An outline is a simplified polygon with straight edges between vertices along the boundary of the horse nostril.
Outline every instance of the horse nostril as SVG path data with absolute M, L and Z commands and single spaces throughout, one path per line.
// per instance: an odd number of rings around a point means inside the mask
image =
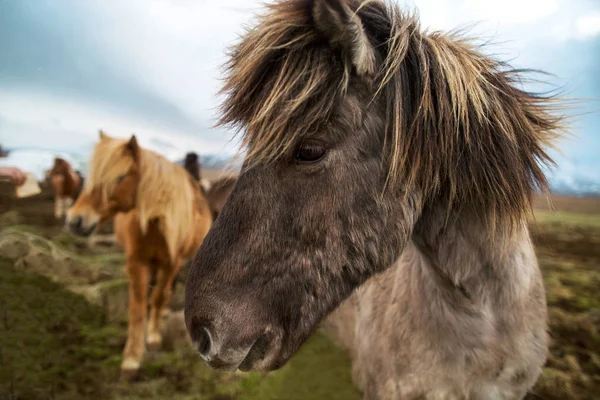
M 203 327 L 198 338 L 196 342 L 196 348 L 202 357 L 206 358 L 211 350 L 212 344 L 212 338 L 210 333 L 206 327 Z
M 68 225 L 70 229 L 72 232 L 76 233 L 80 232 L 81 226 L 82 226 L 83 218 L 80 216 L 76 216 L 78 217 L 74 217 L 71 221 L 70 220 Z

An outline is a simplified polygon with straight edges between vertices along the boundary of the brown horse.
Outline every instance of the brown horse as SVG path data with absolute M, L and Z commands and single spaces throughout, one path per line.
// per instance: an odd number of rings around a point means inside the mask
M 230 193 L 233 189 L 237 181 L 237 177 L 225 177 L 219 179 L 210 185 L 207 191 L 207 198 L 210 204 L 213 217 L 214 220 L 221 211 Z
M 277 2 L 243 37 L 231 54 L 224 91 L 226 98 L 221 122 L 240 128 L 247 152 L 239 179 L 192 264 L 186 287 L 185 320 L 196 347 L 209 366 L 222 369 L 271 370 L 284 365 L 327 315 L 342 305 L 327 321 L 349 347 L 354 360 L 354 379 L 367 399 L 521 399 L 537 380 L 547 355 L 547 310 L 542 280 L 526 222 L 534 191 L 548 187 L 542 166 L 552 162 L 545 149 L 562 128 L 562 118 L 551 114 L 558 100 L 522 91 L 518 72 L 484 54 L 466 40 L 436 32 L 423 32 L 415 18 L 379 1 L 291 0 Z
M 54 164 L 48 175 L 53 189 L 55 200 L 55 216 L 57 219 L 61 219 L 78 195 L 82 186 L 82 181 L 81 177 L 71 166 L 67 161 L 59 157 L 55 157 Z
M 127 272 L 129 279 L 129 320 L 128 335 L 121 366 L 121 377 L 127 379 L 134 377 L 139 368 L 145 348 L 144 333 L 147 309 L 147 295 L 149 282 L 154 274 L 156 283 L 152 295 L 147 340 L 149 348 L 158 348 L 161 344 L 161 312 L 169 300 L 173 281 L 185 258 L 195 253 L 211 226 L 212 220 L 209 206 L 198 185 L 184 169 L 155 153 L 140 147 L 134 135 L 128 140 L 113 138 L 100 131 L 100 140 L 94 150 L 90 165 L 90 173 L 82 193 L 67 215 L 67 222 L 72 232 L 81 235 L 90 235 L 98 224 L 114 216 L 115 232 L 127 255 Z

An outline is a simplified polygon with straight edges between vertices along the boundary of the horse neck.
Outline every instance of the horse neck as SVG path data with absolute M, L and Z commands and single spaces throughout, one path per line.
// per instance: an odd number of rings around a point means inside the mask
M 508 232 L 499 228 L 491 235 L 489 226 L 475 212 L 461 211 L 447 218 L 445 207 L 433 207 L 422 216 L 413 233 L 412 241 L 422 258 L 421 264 L 428 274 L 432 274 L 439 279 L 435 279 L 436 284 L 447 288 L 468 298 L 475 297 L 481 299 L 493 297 L 503 297 L 527 293 L 535 275 L 539 273 L 535 254 L 525 221 L 518 229 Z
M 63 168 L 63 172 L 62 174 L 64 178 L 65 185 L 65 189 L 68 190 L 73 190 L 76 183 L 76 179 L 74 171 L 70 167 L 66 166 Z

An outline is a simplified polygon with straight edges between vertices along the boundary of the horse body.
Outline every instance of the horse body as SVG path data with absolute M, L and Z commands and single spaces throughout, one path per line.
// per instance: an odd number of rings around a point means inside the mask
M 62 158 L 56 157 L 52 168 L 49 173 L 49 175 L 55 198 L 55 217 L 58 219 L 63 217 L 78 195 L 82 186 L 82 180 L 78 173 L 74 171 L 70 164 Z
M 98 225 L 114 215 L 114 228 L 117 239 L 124 248 L 127 258 L 126 270 L 129 280 L 129 308 L 128 335 L 121 367 L 122 379 L 129 379 L 137 373 L 143 357 L 146 341 L 150 348 L 159 348 L 162 342 L 161 314 L 170 297 L 174 279 L 181 266 L 183 259 L 190 256 L 197 250 L 212 224 L 209 206 L 198 185 L 184 169 L 156 154 L 138 146 L 134 136 L 128 141 L 110 137 L 101 132 L 101 139 L 94 151 L 86 187 L 67 215 L 68 226 L 75 234 L 90 235 Z M 147 318 L 147 297 L 149 285 L 153 277 L 155 282 L 150 303 L 150 312 L 146 337 L 144 337 L 145 325 Z
M 430 232 L 415 233 L 400 257 L 392 267 L 370 279 L 324 321 L 323 328 L 352 354 L 354 380 L 363 391 L 366 399 L 521 399 L 535 382 L 547 355 L 548 339 L 544 291 L 532 244 L 526 228 L 501 246 L 482 240 L 464 220 L 448 228 L 444 235 L 436 238 L 436 246 L 432 247 Z
M 543 167 L 553 162 L 545 150 L 562 128 L 562 116 L 554 115 L 556 99 L 522 91 L 518 72 L 484 54 L 463 39 L 436 32 L 422 32 L 415 18 L 403 14 L 397 7 L 375 0 L 293 0 L 276 2 L 230 53 L 221 122 L 241 129 L 247 152 L 238 180 L 192 264 L 186 285 L 185 324 L 200 355 L 213 369 L 274 370 L 284 365 L 321 323 L 351 351 L 354 378 L 366 399 L 522 399 L 538 378 L 547 355 L 547 311 L 542 279 L 526 224 L 533 194 L 548 187 Z
M 213 219 L 216 219 L 219 213 L 220 213 L 224 206 L 228 196 L 233 189 L 236 183 L 237 179 L 234 177 L 225 177 L 220 179 L 219 179 L 210 185 L 210 186 L 207 190 L 207 197 L 211 206 L 212 213 L 213 215 Z

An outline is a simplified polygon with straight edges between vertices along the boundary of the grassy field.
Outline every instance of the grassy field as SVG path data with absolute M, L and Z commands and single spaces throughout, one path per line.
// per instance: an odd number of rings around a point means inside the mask
M 38 252 L 34 258 L 0 257 L 0 400 L 42 400 L 100 399 L 241 400 L 359 399 L 360 395 L 351 383 L 349 359 L 343 351 L 335 347 L 325 335 L 317 332 L 285 368 L 267 375 L 219 373 L 206 368 L 183 341 L 171 349 L 148 354 L 137 382 L 127 384 L 118 382 L 118 372 L 126 331 L 126 320 L 111 317 L 112 308 L 103 303 L 89 303 L 86 297 L 73 293 L 64 277 L 73 272 L 79 286 L 122 281 L 121 270 L 123 255 L 116 250 L 90 251 L 83 242 L 70 238 L 53 219 L 51 198 L 47 195 L 16 201 L 0 187 L 0 239 L 16 232 L 37 243 L 36 248 L 56 248 L 62 259 L 52 260 Z M 537 211 L 531 229 L 545 281 L 550 314 L 551 354 L 543 374 L 529 399 L 572 399 L 590 400 L 600 398 L 600 222 L 599 200 L 580 201 L 581 211 L 572 205 L 578 200 L 560 198 L 551 209 L 544 200 L 536 199 Z M 37 261 L 44 265 L 29 265 Z
M 575 212 L 571 204 L 566 203 L 563 209 L 556 207 L 556 211 L 540 210 L 536 212 L 535 221 L 531 223 L 531 231 L 544 279 L 549 309 L 551 343 L 550 356 L 543 374 L 534 391 L 538 395 L 531 398 L 550 399 L 600 399 L 600 213 L 592 213 L 589 208 L 580 213 Z M 587 204 L 597 207 L 600 202 L 587 200 Z

